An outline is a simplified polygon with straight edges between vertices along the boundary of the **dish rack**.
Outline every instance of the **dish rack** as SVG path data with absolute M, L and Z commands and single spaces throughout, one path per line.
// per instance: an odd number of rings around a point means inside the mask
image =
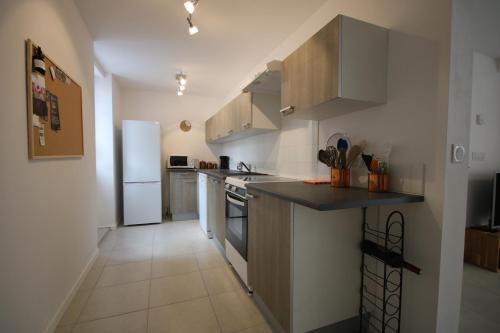
M 401 315 L 403 272 L 403 268 L 409 269 L 420 275 L 420 269 L 404 261 L 403 257 L 404 251 L 404 215 L 399 211 L 392 211 L 386 219 L 385 230 L 379 230 L 366 222 L 366 208 L 363 208 L 363 235 L 361 269 L 360 308 L 359 307 L 360 332 L 379 333 L 391 332 L 399 333 L 401 325 Z M 375 255 L 364 246 L 366 244 L 376 246 L 380 253 L 390 253 L 389 257 Z M 402 265 L 395 264 L 395 260 L 389 260 L 394 259 Z

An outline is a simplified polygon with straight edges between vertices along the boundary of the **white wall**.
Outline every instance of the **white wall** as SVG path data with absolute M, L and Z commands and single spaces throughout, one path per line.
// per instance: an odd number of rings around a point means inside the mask
M 284 119 L 281 133 L 263 135 L 223 145 L 223 153 L 249 161 L 264 169 L 274 170 L 282 175 L 300 178 L 328 178 L 328 169 L 317 162 L 318 134 L 320 147 L 324 146 L 328 136 L 338 131 L 347 133 L 354 142 L 364 139 L 368 142 L 367 151 L 379 152 L 385 143 L 390 143 L 394 146 L 391 158 L 393 170 L 392 189 L 425 193 L 425 204 L 390 207 L 403 209 L 407 217 L 406 236 L 406 258 L 424 268 L 424 274 L 417 277 L 406 273 L 403 303 L 403 332 L 436 332 L 441 252 L 444 175 L 448 97 L 449 53 L 450 33 L 450 1 L 434 1 L 360 0 L 352 1 L 330 0 L 304 23 L 300 28 L 266 57 L 244 81 L 229 94 L 226 100 L 233 98 L 253 75 L 264 68 L 266 62 L 275 59 L 283 59 L 339 13 L 382 26 L 390 29 L 388 69 L 388 102 L 384 105 L 319 122 Z M 381 218 L 385 219 L 388 209 L 381 209 Z
M 500 141 L 500 73 L 496 67 L 496 61 L 492 57 L 479 53 L 473 53 L 473 69 L 472 88 L 470 146 L 468 206 L 467 213 L 467 225 L 487 225 L 491 214 L 492 181 L 494 173 L 500 170 L 500 151 L 497 146 Z M 473 160 L 472 153 L 484 154 L 484 160 Z M 476 123 L 476 115 L 481 115 L 484 121 L 482 125 Z
M 0 5 L 0 39 L 2 61 L 5 65 L 1 71 L 5 79 L 0 81 L 0 99 L 2 103 L 2 119 L 0 123 L 0 156 L 0 262 L 3 270 L 0 276 L 0 332 L 40 333 L 53 324 L 54 317 L 87 264 L 97 249 L 95 205 L 94 95 L 92 40 L 77 10 L 72 1 L 50 0 L 1 0 Z M 29 161 L 27 153 L 25 55 L 25 46 L 24 42 L 27 37 L 43 47 L 44 51 L 82 87 L 83 97 L 83 119 L 85 156 L 81 158 L 38 161 Z
M 208 145 L 205 141 L 205 121 L 217 108 L 220 103 L 217 99 L 193 95 L 187 91 L 184 96 L 178 96 L 174 94 L 151 91 L 123 90 L 121 92 L 120 112 L 122 120 L 140 120 L 159 121 L 162 129 L 162 167 L 166 167 L 165 162 L 168 156 L 174 154 L 188 154 L 201 160 L 218 162 L 220 147 L 216 145 Z M 168 198 L 167 184 L 164 171 L 162 175 L 163 185 L 163 196 L 164 210 L 167 206 Z M 189 120 L 193 128 L 188 132 L 181 131 L 179 125 L 182 120 Z
M 116 158 L 120 155 L 116 150 L 121 148 L 117 144 L 115 130 L 116 121 L 119 117 L 119 105 L 120 89 L 113 75 L 108 74 L 103 77 L 96 76 L 95 81 L 95 101 L 96 155 L 96 179 L 97 219 L 98 227 L 116 227 L 120 221 L 120 208 L 118 194 L 121 188 L 118 183 L 121 182 L 119 175 L 119 166 L 122 162 Z

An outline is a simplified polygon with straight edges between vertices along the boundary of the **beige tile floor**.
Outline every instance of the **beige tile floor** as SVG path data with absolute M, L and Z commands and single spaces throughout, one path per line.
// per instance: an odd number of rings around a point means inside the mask
M 271 330 L 249 296 L 245 292 L 222 256 L 217 250 L 212 241 L 207 239 L 200 230 L 197 221 L 167 222 L 160 225 L 125 227 L 109 232 L 100 244 L 100 254 L 59 324 L 56 333 L 70 332 L 77 333 L 179 333 L 215 332 L 270 333 Z
M 500 332 L 500 273 L 496 273 L 465 263 L 464 266 L 462 296 L 460 327 L 459 333 L 496 333 Z

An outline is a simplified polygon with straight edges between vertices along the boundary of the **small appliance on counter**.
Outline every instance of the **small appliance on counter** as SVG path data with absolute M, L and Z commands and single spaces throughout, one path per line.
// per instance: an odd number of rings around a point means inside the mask
M 229 169 L 230 156 L 220 156 L 220 169 L 224 169 L 225 170 Z
M 167 160 L 167 167 L 170 168 L 186 168 L 191 169 L 195 168 L 195 160 L 189 155 L 170 155 Z

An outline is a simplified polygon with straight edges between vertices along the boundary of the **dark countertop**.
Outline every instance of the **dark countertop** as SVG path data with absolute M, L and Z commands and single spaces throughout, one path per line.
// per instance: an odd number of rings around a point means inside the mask
M 167 171 L 170 172 L 195 172 L 198 170 L 194 168 L 167 168 Z
M 223 180 L 228 176 L 228 171 L 230 171 L 231 170 L 215 169 L 197 169 L 197 172 L 206 174 L 209 176 L 214 177 L 218 179 Z
M 221 180 L 225 180 L 226 177 L 233 176 L 242 176 L 249 175 L 253 174 L 262 175 L 261 173 L 250 173 L 243 171 L 234 170 L 228 169 L 196 169 L 197 172 L 206 174 L 209 176 L 217 178 Z
M 262 192 L 317 210 L 323 211 L 376 206 L 423 202 L 424 196 L 391 192 L 381 193 L 368 192 L 367 189 L 359 188 L 334 188 L 329 185 L 318 185 L 306 184 L 300 181 L 293 182 L 255 183 L 247 184 L 248 193 Z

